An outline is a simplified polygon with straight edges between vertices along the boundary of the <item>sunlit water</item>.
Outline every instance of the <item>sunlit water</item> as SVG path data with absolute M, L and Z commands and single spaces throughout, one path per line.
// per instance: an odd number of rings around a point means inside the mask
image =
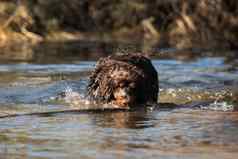
M 160 85 L 160 102 L 178 104 L 175 109 L 153 109 L 126 111 L 82 111 L 68 112 L 67 110 L 89 109 L 91 105 L 87 101 L 84 94 L 90 72 L 94 67 L 95 61 L 74 61 L 56 64 L 41 64 L 17 63 L 0 65 L 0 110 L 0 158 L 96 158 L 163 158 L 170 159 L 185 158 L 189 159 L 212 158 L 220 159 L 227 158 L 237 159 L 238 155 L 238 114 L 235 109 L 237 105 L 232 100 L 237 99 L 236 95 L 238 83 L 238 70 L 225 63 L 223 58 L 203 58 L 188 63 L 175 60 L 162 60 L 154 59 L 153 63 L 159 73 Z M 66 92 L 66 97 L 58 98 L 61 92 Z M 56 111 L 64 111 L 56 113 L 41 114 L 41 112 L 54 112 Z M 39 115 L 20 115 L 39 112 Z M 16 113 L 20 116 L 8 116 Z

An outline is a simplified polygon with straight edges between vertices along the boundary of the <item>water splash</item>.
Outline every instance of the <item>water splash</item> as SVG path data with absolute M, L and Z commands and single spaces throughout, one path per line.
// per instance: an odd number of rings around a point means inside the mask
M 98 103 L 95 101 L 88 99 L 85 95 L 85 94 L 75 91 L 73 89 L 71 86 L 67 85 L 64 90 L 62 94 L 58 97 L 54 99 L 61 101 L 62 101 L 70 106 L 71 108 L 81 110 L 91 110 L 96 109 L 100 110 L 107 109 L 122 109 L 122 108 L 114 104 L 110 103 Z M 125 109 L 127 109 L 126 107 Z
M 226 111 L 224 112 L 229 111 L 234 111 L 235 109 L 234 105 L 230 104 L 229 103 L 225 101 L 222 101 L 218 102 L 220 101 L 216 101 L 212 103 L 207 106 L 201 106 L 201 109 L 203 110 L 207 110 L 222 111 Z

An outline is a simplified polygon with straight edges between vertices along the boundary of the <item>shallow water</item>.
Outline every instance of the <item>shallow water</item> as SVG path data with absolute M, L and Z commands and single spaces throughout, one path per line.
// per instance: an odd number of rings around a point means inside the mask
M 238 158 L 238 114 L 235 110 L 237 103 L 232 101 L 237 98 L 238 70 L 233 64 L 229 63 L 222 57 L 203 57 L 193 61 L 185 62 L 173 59 L 153 59 L 153 63 L 159 73 L 160 85 L 160 103 L 175 103 L 182 108 L 164 109 L 123 111 L 67 112 L 67 110 L 76 110 L 87 107 L 86 103 L 75 103 L 69 99 L 56 100 L 57 95 L 62 92 L 68 90 L 83 100 L 88 77 L 96 61 L 69 60 L 57 62 L 52 61 L 32 63 L 12 63 L 0 64 L 0 114 L 2 118 L 0 118 L 0 158 L 104 158 L 164 158 L 168 159 L 187 158 L 222 158 Z M 62 111 L 66 112 L 33 115 L 7 116 L 13 114 L 23 114 L 39 112 Z M 198 103 L 199 107 L 191 108 L 194 104 Z

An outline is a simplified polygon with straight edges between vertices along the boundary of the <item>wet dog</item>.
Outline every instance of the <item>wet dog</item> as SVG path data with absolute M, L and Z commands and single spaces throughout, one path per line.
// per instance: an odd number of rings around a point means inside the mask
M 95 70 L 92 73 L 90 77 L 89 82 L 87 89 L 87 95 L 93 100 L 103 103 L 111 103 L 116 105 L 120 107 L 135 107 L 143 104 L 150 103 L 157 103 L 159 87 L 158 77 L 156 69 L 153 66 L 150 59 L 140 54 L 125 54 L 123 55 L 114 55 L 102 58 L 97 62 Z

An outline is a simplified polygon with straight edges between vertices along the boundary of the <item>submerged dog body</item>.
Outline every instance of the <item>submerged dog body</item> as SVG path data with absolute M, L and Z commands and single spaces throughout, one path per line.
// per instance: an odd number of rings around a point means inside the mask
M 126 54 L 122 55 L 115 55 L 100 59 L 97 63 L 95 69 L 90 77 L 89 82 L 87 89 L 87 95 L 98 102 L 115 104 L 121 107 L 129 107 L 136 106 L 141 104 L 150 103 L 155 103 L 157 102 L 159 86 L 158 85 L 158 76 L 156 70 L 153 66 L 150 60 L 146 57 L 140 54 Z

